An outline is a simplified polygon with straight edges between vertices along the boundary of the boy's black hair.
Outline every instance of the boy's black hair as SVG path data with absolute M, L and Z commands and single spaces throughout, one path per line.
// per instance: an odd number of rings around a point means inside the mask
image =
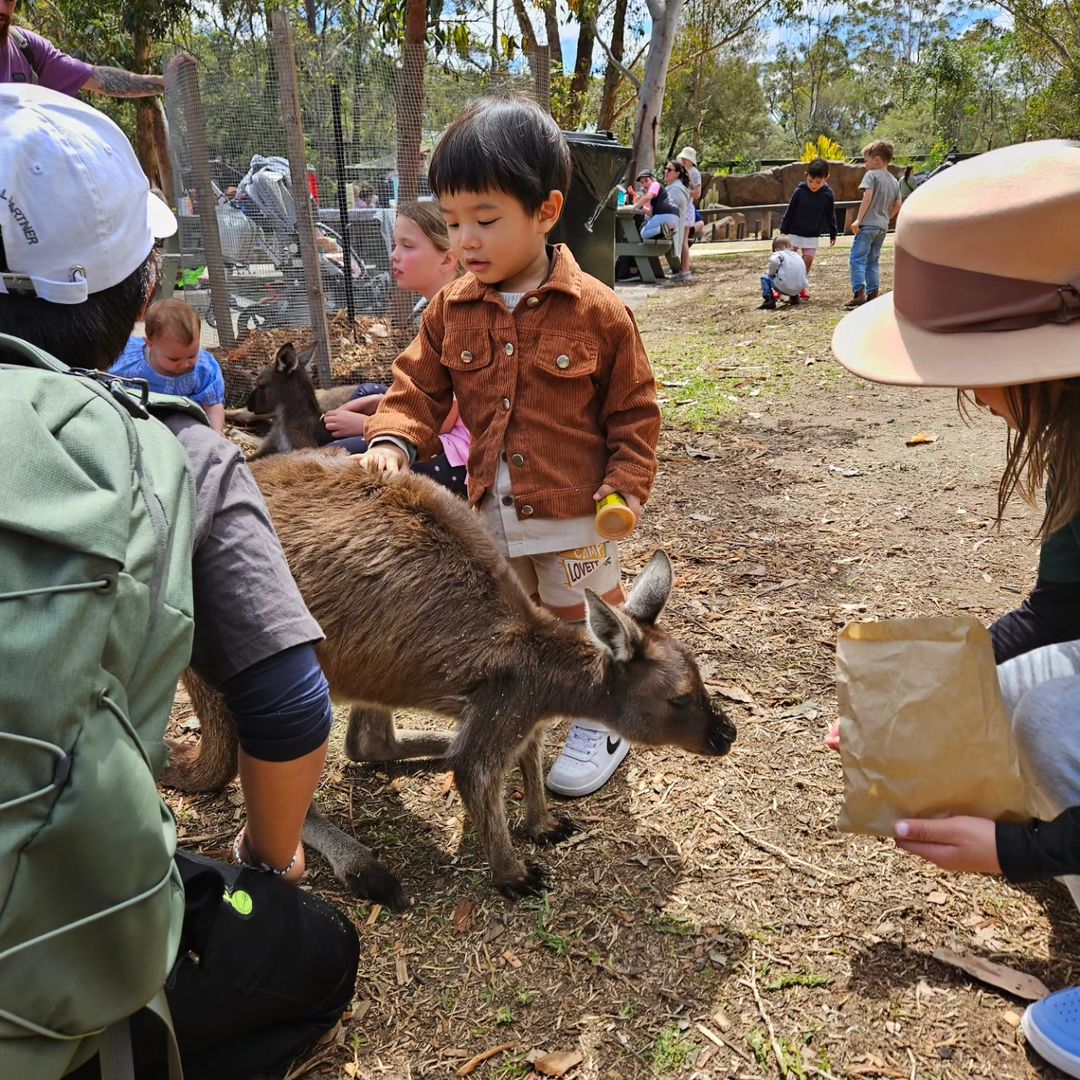
M 819 157 L 811 161 L 807 169 L 807 176 L 811 178 L 827 178 L 830 173 L 829 163 L 824 159 Z
M 475 101 L 449 125 L 432 154 L 428 175 L 432 191 L 438 196 L 467 192 L 497 191 L 513 196 L 529 214 L 535 214 L 554 189 L 566 194 L 570 182 L 572 166 L 568 147 L 557 123 L 533 101 L 519 96 L 481 98 Z

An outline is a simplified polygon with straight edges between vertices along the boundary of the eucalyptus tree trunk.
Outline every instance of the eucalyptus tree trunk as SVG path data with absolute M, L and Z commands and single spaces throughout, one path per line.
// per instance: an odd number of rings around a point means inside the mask
M 652 168 L 655 163 L 657 141 L 668 70 L 677 31 L 685 0 L 646 0 L 653 22 L 652 31 L 636 113 L 632 156 L 626 176 L 634 176 L 640 168 Z

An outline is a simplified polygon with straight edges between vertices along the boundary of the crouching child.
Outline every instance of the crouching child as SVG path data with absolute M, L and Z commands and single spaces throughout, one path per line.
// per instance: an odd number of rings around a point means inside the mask
M 799 305 L 800 295 L 807 287 L 806 263 L 794 250 L 790 239 L 786 236 L 779 236 L 772 241 L 772 253 L 768 266 L 767 274 L 761 277 L 761 284 L 763 301 L 759 309 L 775 310 L 776 306 L 776 293 L 788 297 L 790 305 Z

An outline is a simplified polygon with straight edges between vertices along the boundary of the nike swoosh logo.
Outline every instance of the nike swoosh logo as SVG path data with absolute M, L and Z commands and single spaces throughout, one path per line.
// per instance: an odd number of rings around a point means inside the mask
M 615 739 L 614 742 L 609 735 L 606 740 L 607 746 L 607 750 L 609 754 L 615 754 L 618 750 L 621 744 L 621 739 Z

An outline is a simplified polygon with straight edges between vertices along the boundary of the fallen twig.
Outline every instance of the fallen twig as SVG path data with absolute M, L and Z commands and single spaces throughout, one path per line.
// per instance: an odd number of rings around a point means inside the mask
M 476 1055 L 457 1069 L 456 1074 L 460 1077 L 466 1076 L 472 1073 L 479 1065 L 493 1057 L 508 1050 L 513 1048 L 514 1043 L 508 1042 L 491 1048 Z
M 790 854 L 783 849 L 769 842 L 756 837 L 738 826 L 717 809 L 710 807 L 711 812 L 715 815 L 729 827 L 753 845 L 780 858 L 791 868 L 806 871 L 817 877 L 824 876 L 836 879 L 841 879 L 841 875 L 808 862 Z
M 780 1075 L 785 1080 L 788 1074 L 788 1070 L 784 1054 L 779 1044 L 772 1021 L 765 1008 L 757 987 L 755 971 L 756 954 L 752 954 L 751 962 L 748 966 L 749 976 L 747 983 L 753 994 L 760 1015 L 768 1031 L 771 1045 Z

